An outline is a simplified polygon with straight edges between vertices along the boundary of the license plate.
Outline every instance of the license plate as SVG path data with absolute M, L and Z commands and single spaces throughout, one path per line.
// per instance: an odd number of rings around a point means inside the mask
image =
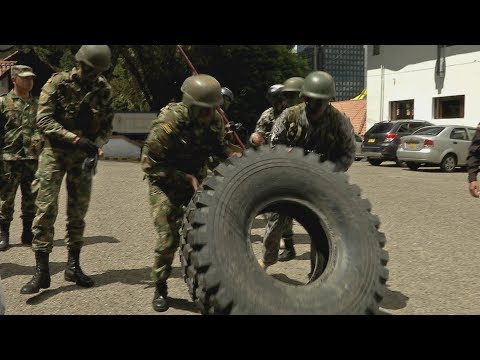
M 374 138 L 370 138 L 369 140 L 368 138 L 368 143 L 374 143 L 375 141 L 375 139 Z
M 417 144 L 415 143 L 406 143 L 407 147 L 407 148 L 412 149 L 416 148 Z

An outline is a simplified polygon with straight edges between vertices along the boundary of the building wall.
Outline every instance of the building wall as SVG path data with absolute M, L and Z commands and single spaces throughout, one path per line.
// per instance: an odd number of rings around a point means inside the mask
M 364 45 L 318 45 L 318 69 L 330 73 L 335 79 L 337 95 L 336 101 L 340 101 L 349 100 L 358 95 L 365 88 L 365 56 Z M 311 70 L 314 71 L 314 52 L 313 45 L 297 45 L 297 51 L 299 55 L 307 60 Z
M 113 131 L 120 134 L 148 134 L 152 121 L 156 118 L 158 114 L 153 112 L 134 112 L 130 113 L 126 112 L 122 113 L 118 112 L 114 114 L 114 118 L 112 123 L 113 127 Z
M 476 126 L 480 121 L 480 108 L 477 104 L 480 94 L 480 45 L 454 45 L 445 47 L 445 76 L 443 82 L 439 81 L 435 69 L 437 58 L 437 45 L 380 45 L 380 55 L 373 55 L 373 46 L 368 46 L 367 71 L 368 102 L 367 107 L 367 130 L 376 122 L 390 120 L 390 101 L 414 99 L 414 118 L 430 121 L 436 124 L 458 124 Z M 433 119 L 433 97 L 465 95 L 464 112 L 464 117 L 451 119 Z

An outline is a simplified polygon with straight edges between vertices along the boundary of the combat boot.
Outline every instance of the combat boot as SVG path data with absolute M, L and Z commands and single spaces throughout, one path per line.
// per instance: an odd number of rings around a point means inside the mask
M 169 304 L 167 298 L 168 291 L 167 288 L 167 283 L 166 281 L 162 281 L 157 284 L 152 302 L 153 309 L 158 312 L 163 312 L 169 309 Z
M 32 220 L 27 220 L 23 219 L 23 229 L 21 237 L 21 240 L 22 244 L 31 245 L 32 243 L 33 238 L 32 227 Z
M 36 271 L 32 279 L 26 284 L 21 288 L 21 294 L 33 294 L 39 292 L 40 288 L 46 289 L 50 287 L 51 279 L 49 271 L 49 253 L 35 251 L 36 267 Z
M 10 223 L 0 223 L 0 251 L 6 251 L 9 245 L 9 235 Z
M 285 262 L 294 259 L 296 255 L 295 249 L 293 243 L 293 239 L 291 238 L 289 239 L 284 239 L 285 247 L 284 251 L 278 256 L 278 261 Z
M 80 249 L 74 250 L 68 250 L 68 260 L 66 269 L 64 273 L 64 279 L 68 281 L 74 282 L 78 285 L 84 287 L 92 287 L 94 284 L 93 280 L 88 276 L 84 274 L 80 266 L 79 258 L 80 254 Z

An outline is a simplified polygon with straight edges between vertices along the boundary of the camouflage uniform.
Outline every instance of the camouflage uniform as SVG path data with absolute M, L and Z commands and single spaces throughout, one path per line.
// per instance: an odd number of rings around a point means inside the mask
M 161 110 L 159 116 L 150 132 L 143 148 L 142 157 L 142 169 L 148 177 L 151 212 L 158 235 L 155 251 L 155 257 L 151 277 L 155 283 L 166 281 L 170 274 L 175 251 L 179 245 L 179 231 L 184 211 L 183 206 L 187 205 L 193 195 L 192 186 L 185 180 L 185 174 L 192 174 L 201 183 L 207 173 L 207 160 L 210 155 L 215 155 L 225 160 L 227 151 L 227 143 L 224 138 L 225 133 L 223 120 L 219 114 L 215 112 L 209 127 L 204 127 L 192 119 L 191 109 L 181 102 L 169 104 Z
M 329 104 L 319 120 L 314 123 L 309 123 L 305 109 L 307 105 L 303 103 L 284 110 L 274 124 L 271 136 L 271 145 L 274 146 L 279 143 L 304 148 L 305 151 L 312 151 L 320 155 L 321 161 L 329 160 L 335 164 L 335 171 L 347 171 L 355 159 L 355 141 L 354 130 L 348 117 Z M 263 260 L 265 264 L 271 264 L 277 261 L 280 234 L 286 225 L 288 217 L 280 215 L 267 224 L 263 250 Z
M 104 76 L 98 76 L 93 83 L 84 83 L 80 81 L 79 71 L 76 67 L 71 70 L 54 74 L 43 87 L 39 100 L 37 123 L 45 135 L 45 146 L 39 158 L 39 165 L 33 187 L 39 189 L 36 201 L 37 211 L 33 226 L 34 239 L 32 245 L 33 251 L 50 253 L 52 249 L 54 233 L 54 225 L 58 210 L 58 196 L 64 175 L 67 174 L 66 183 L 68 196 L 67 211 L 67 230 L 66 241 L 68 249 L 78 250 L 82 247 L 85 224 L 84 220 L 90 200 L 92 180 L 92 172 L 82 171 L 82 166 L 87 154 L 72 143 L 77 136 L 88 138 L 100 147 L 107 143 L 112 133 L 112 123 L 113 117 L 111 88 Z
M 276 113 L 273 107 L 270 107 L 262 113 L 259 119 L 256 124 L 254 132 L 261 134 L 268 144 L 270 138 L 271 132 L 275 119 L 279 116 L 281 112 Z
M 7 94 L 0 97 L 0 124 L 2 124 L 2 138 L 1 163 L 2 171 L 1 184 L 2 192 L 0 202 L 0 223 L 9 224 L 13 219 L 15 195 L 20 185 L 22 193 L 22 217 L 25 222 L 31 222 L 35 214 L 35 197 L 31 190 L 31 186 L 37 166 L 37 160 L 41 147 L 41 133 L 36 127 L 35 119 L 37 108 L 37 102 L 31 95 L 26 99 L 17 96 L 13 89 Z
M 265 140 L 265 143 L 269 143 L 270 138 L 273 125 L 275 121 L 281 113 L 281 111 L 277 113 L 274 108 L 275 107 L 271 107 L 264 111 L 257 122 L 256 127 L 254 132 L 262 135 Z M 293 218 L 289 217 L 288 216 L 287 221 L 282 234 L 282 238 L 288 241 L 292 239 L 294 234 L 293 231 Z M 278 218 L 278 214 L 270 213 L 266 213 L 265 216 L 269 223 L 277 218 Z M 269 231 L 268 224 L 265 230 L 265 235 Z

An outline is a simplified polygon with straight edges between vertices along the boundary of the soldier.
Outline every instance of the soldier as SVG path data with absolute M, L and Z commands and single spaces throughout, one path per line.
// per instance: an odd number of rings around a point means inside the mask
M 105 78 L 99 74 L 111 67 L 111 53 L 108 45 L 82 45 L 76 54 L 77 66 L 70 71 L 55 73 L 42 88 L 37 115 L 37 126 L 44 131 L 45 145 L 39 157 L 39 165 L 33 187 L 38 189 L 36 201 L 37 210 L 33 225 L 33 239 L 32 248 L 35 254 L 36 264 L 36 271 L 33 277 L 21 290 L 21 294 L 32 294 L 50 286 L 49 257 L 53 245 L 54 225 L 58 210 L 58 197 L 62 181 L 66 173 L 67 207 L 66 241 L 68 252 L 68 260 L 64 276 L 65 280 L 73 282 L 82 287 L 90 287 L 94 285 L 93 280 L 82 272 L 79 260 L 85 226 L 85 218 L 90 200 L 93 172 L 86 167 L 88 158 L 94 158 L 101 153 L 101 147 L 108 142 L 112 133 L 112 122 L 113 116 L 111 87 Z
M 234 100 L 234 96 L 232 91 L 230 89 L 226 87 L 222 87 L 221 90 L 222 95 L 223 99 L 223 103 L 221 107 L 224 112 L 226 113 L 228 110 L 231 104 Z
M 281 91 L 282 96 L 284 99 L 284 104 L 285 108 L 297 105 L 303 102 L 302 98 L 300 96 L 300 92 L 302 88 L 304 82 L 304 78 L 300 77 L 292 77 L 288 79 L 283 83 L 284 86 Z
M 335 95 L 335 87 L 334 80 L 327 72 L 316 71 L 311 73 L 306 77 L 300 93 L 304 102 L 283 111 L 274 123 L 271 139 L 271 145 L 282 144 L 293 146 L 303 147 L 305 151 L 313 151 L 321 155 L 321 161 L 329 160 L 335 164 L 334 171 L 347 171 L 355 159 L 355 137 L 353 128 L 347 116 L 334 108 L 329 102 Z M 280 235 L 288 222 L 287 216 L 277 214 L 276 218 L 270 219 L 264 239 L 263 259 L 259 260 L 260 265 L 265 269 L 277 261 Z
M 277 98 L 277 112 L 274 106 L 264 112 L 257 123 L 256 132 L 251 137 L 251 142 L 255 145 L 269 142 L 265 139 L 269 137 L 274 122 L 285 108 L 299 104 L 304 100 L 299 96 L 304 82 L 304 78 L 300 77 L 291 77 L 285 81 L 281 87 L 274 85 L 268 90 Z M 294 259 L 296 254 L 293 242 L 293 219 L 289 216 L 282 235 L 284 245 L 284 250 L 278 257 L 278 261 L 288 261 Z M 278 214 L 271 213 L 266 215 L 269 222 L 277 218 Z M 269 231 L 268 223 L 265 231 L 266 235 Z M 277 95 L 279 91 L 280 98 L 279 100 Z
M 477 175 L 480 170 L 480 123 L 479 123 L 475 134 L 472 140 L 471 144 L 469 148 L 469 154 L 467 158 L 468 180 L 469 184 L 469 188 L 470 194 L 474 197 L 480 197 L 480 188 L 477 179 Z
M 275 84 L 270 87 L 267 92 L 266 97 L 271 107 L 264 111 L 257 122 L 254 133 L 250 137 L 250 143 L 254 146 L 258 146 L 267 143 L 269 139 L 271 130 L 275 119 L 277 118 L 284 109 L 284 100 L 281 95 L 281 91 L 284 86 L 281 84 Z
M 35 75 L 30 67 L 23 65 L 16 65 L 11 67 L 11 76 L 13 88 L 9 93 L 0 97 L 0 133 L 3 134 L 1 165 L 3 169 L 0 202 L 0 251 L 5 251 L 9 245 L 9 234 L 10 224 L 13 219 L 15 197 L 19 185 L 22 193 L 22 203 L 21 203 L 23 227 L 21 242 L 28 245 L 32 244 L 32 223 L 35 213 L 35 195 L 31 192 L 31 187 L 37 166 L 38 155 L 41 149 L 41 134 L 36 125 L 35 119 L 37 108 L 37 101 L 31 96 L 30 92 L 33 88 Z
M 167 299 L 167 280 L 170 275 L 175 252 L 179 245 L 179 230 L 185 207 L 188 203 L 207 173 L 207 159 L 212 154 L 224 159 L 235 151 L 230 149 L 224 138 L 225 133 L 223 119 L 214 109 L 223 103 L 219 81 L 211 76 L 199 73 L 186 79 L 181 88 L 183 95 L 182 102 L 168 105 L 161 110 L 155 126 L 151 131 L 144 145 L 141 162 L 148 181 L 151 212 L 158 235 L 151 277 L 156 286 L 152 306 L 155 311 L 166 311 L 169 306 Z

